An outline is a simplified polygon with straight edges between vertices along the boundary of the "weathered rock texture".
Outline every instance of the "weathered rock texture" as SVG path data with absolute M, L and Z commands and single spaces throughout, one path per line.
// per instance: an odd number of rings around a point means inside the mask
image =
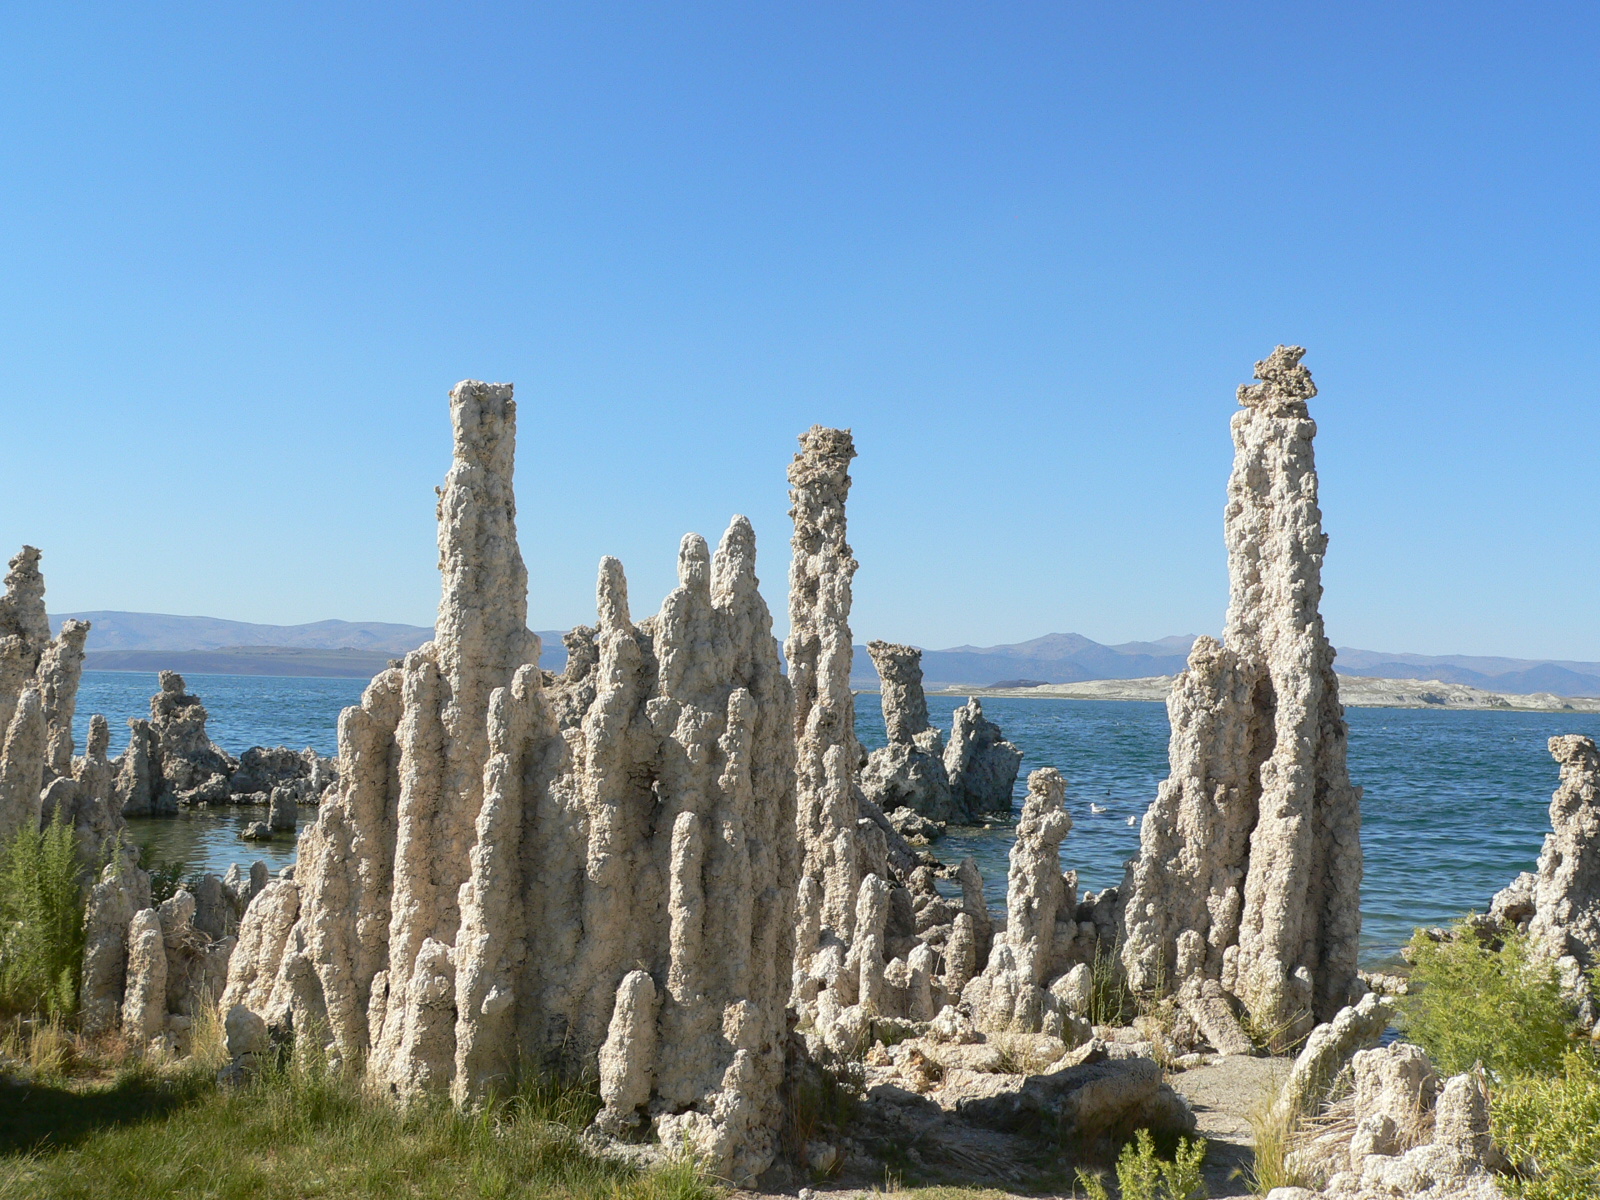
M 696 534 L 683 539 L 677 587 L 654 618 L 633 622 L 620 563 L 601 562 L 597 627 L 577 638 L 562 677 L 538 669 L 539 641 L 526 627 L 526 573 L 516 544 L 512 487 L 515 411 L 509 385 L 463 383 L 451 394 L 456 456 L 438 504 L 443 591 L 435 639 L 372 681 L 360 705 L 341 715 L 339 784 L 304 837 L 296 877 L 263 890 L 246 914 L 222 1006 L 239 1056 L 259 1054 L 262 1029 L 322 1039 L 343 1062 L 365 1062 L 369 1078 L 403 1096 L 447 1088 L 463 1104 L 515 1087 L 520 1071 L 598 1074 L 604 1100 L 603 1130 L 652 1132 L 668 1147 L 692 1146 L 716 1169 L 744 1181 L 767 1167 L 776 1148 L 797 867 L 793 706 L 754 571 L 756 546 L 748 521 L 736 517 L 714 556 Z
M 798 824 L 803 860 L 799 888 L 801 921 L 796 950 L 802 968 L 823 946 L 848 946 L 854 930 L 854 914 L 862 873 L 855 838 L 860 809 L 855 772 L 860 753 L 854 726 L 854 701 L 849 682 L 853 651 L 849 618 L 856 561 L 846 540 L 845 506 L 850 487 L 849 465 L 856 453 L 850 432 L 815 426 L 800 438 L 802 449 L 788 470 L 793 524 L 789 603 L 791 631 L 784 648 L 792 690 L 795 728 Z
M 871 753 L 862 772 L 861 785 L 866 797 L 890 815 L 902 808 L 933 822 L 971 824 L 991 813 L 1010 813 L 1012 792 L 1023 755 L 1019 748 L 1005 741 L 999 727 L 984 717 L 980 700 L 973 698 L 955 711 L 949 746 L 929 723 L 921 666 L 921 649 L 876 640 L 867 646 L 881 680 L 880 696 L 888 743 Z M 908 821 L 899 818 L 896 827 L 904 829 Z
M 207 731 L 208 714 L 200 698 L 190 693 L 182 676 L 169 670 L 160 672 L 161 691 L 151 698 L 149 719 L 129 719 L 129 746 L 114 762 L 114 804 L 124 816 L 174 815 L 181 807 L 227 803 L 272 806 L 277 814 L 261 824 L 265 833 L 292 831 L 295 825 L 294 804 L 318 804 L 337 777 L 337 763 L 308 748 L 297 752 L 285 746 L 248 748 L 237 761 L 211 740 Z
M 1355 983 L 1361 873 L 1360 792 L 1347 778 L 1345 721 L 1319 606 L 1324 550 L 1312 442 L 1316 429 L 1305 404 L 1316 392 L 1299 347 L 1280 347 L 1256 368 L 1258 383 L 1238 389 L 1241 409 L 1231 422 L 1236 453 L 1225 520 L 1230 569 L 1230 600 L 1224 644 L 1199 638 L 1168 699 L 1171 773 L 1142 822 L 1140 852 L 1125 883 L 1123 964 L 1136 990 L 1212 980 L 1247 1009 L 1261 1026 L 1299 1035 L 1343 1008 Z
M 1015 841 L 1010 852 L 1006 929 L 995 941 L 984 973 L 966 986 L 963 998 L 980 1030 L 1062 1033 L 1062 1007 L 1046 988 L 1054 957 L 1054 938 L 1065 900 L 1069 914 L 1077 903 L 1075 875 L 1072 880 L 1070 901 L 1060 865 L 1060 844 L 1073 825 L 1064 807 L 1065 781 L 1053 767 L 1032 772 Z
M 927 705 L 923 686 L 920 648 L 873 640 L 867 647 L 880 677 L 880 699 L 888 742 L 869 755 L 860 780 L 865 795 L 887 813 L 904 806 L 938 823 L 962 820 L 968 815 L 954 804 L 944 761 L 945 749 L 941 734 L 929 725 Z
M 36 548 L 26 546 L 9 563 L 5 594 L 0 599 L 0 846 L 9 841 L 23 827 L 64 810 L 69 820 L 76 819 L 80 787 L 74 775 L 72 727 L 89 623 L 69 619 L 58 636 L 51 639 L 44 599 L 45 588 Z
M 1305 1197 L 1321 1196 L 1339 1200 L 1386 1200 L 1401 1196 L 1429 1200 L 1502 1200 L 1496 1176 L 1509 1165 L 1492 1143 L 1487 1090 L 1479 1073 L 1465 1073 L 1440 1082 L 1426 1056 L 1415 1046 L 1399 1043 L 1384 1048 L 1362 1051 L 1354 1056 L 1351 1092 L 1326 1118 L 1327 1131 L 1292 1155 L 1302 1172 L 1328 1180 L 1322 1192 L 1303 1191 Z
M 999 726 L 985 718 L 980 697 L 970 697 L 966 705 L 958 707 L 953 714 L 951 736 L 944 752 L 944 762 L 954 804 L 970 821 L 992 813 L 1006 814 L 1012 810 L 1014 787 L 1023 757 L 1023 751 L 1005 739 Z
M 1561 782 L 1550 804 L 1552 832 L 1546 836 L 1533 887 L 1533 913 L 1528 930 L 1544 952 L 1557 960 L 1571 956 L 1585 972 L 1600 966 L 1600 754 L 1593 739 L 1579 736 L 1551 737 L 1548 748 L 1561 767 Z
M 855 774 L 862 755 L 854 731 L 854 707 L 849 678 L 853 650 L 849 620 L 854 559 L 847 542 L 845 509 L 854 444 L 849 432 L 818 427 L 801 436 L 801 449 L 788 470 L 794 527 L 790 579 L 790 637 L 785 648 L 793 688 L 798 820 L 802 865 L 797 895 L 794 974 L 791 1002 L 811 1048 L 850 1056 L 869 1044 L 875 1022 L 930 1019 L 975 973 L 978 937 L 988 935 L 989 921 L 975 864 L 965 864 L 973 884 L 967 899 L 956 905 L 937 894 L 933 860 L 917 856 L 862 787 Z M 918 760 L 942 778 L 936 734 L 928 728 L 915 650 L 878 643 L 875 651 L 901 690 L 884 699 L 886 717 L 901 743 L 930 734 L 933 740 Z

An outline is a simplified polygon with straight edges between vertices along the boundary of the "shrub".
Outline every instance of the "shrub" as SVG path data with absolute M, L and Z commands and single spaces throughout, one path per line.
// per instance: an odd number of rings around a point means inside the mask
M 1136 1015 L 1137 1005 L 1128 985 L 1121 965 L 1118 945 L 1101 942 L 1096 945 L 1095 957 L 1091 967 L 1091 990 L 1089 1020 L 1091 1025 L 1121 1026 L 1128 1023 Z
M 1571 1051 L 1565 1056 L 1560 1073 L 1549 1077 L 1521 1076 L 1496 1088 L 1491 1115 L 1495 1140 L 1514 1162 L 1533 1168 L 1531 1178 L 1508 1180 L 1506 1188 L 1526 1200 L 1589 1200 L 1600 1195 L 1600 1065 L 1589 1051 Z
M 84 897 L 80 884 L 75 831 L 58 811 L 44 831 L 28 821 L 5 850 L 0 869 L 0 1006 L 10 1011 L 33 1012 L 54 1016 L 71 1013 L 75 1009 L 83 948 Z
M 1408 949 L 1414 965 L 1412 994 L 1402 1002 L 1402 1027 L 1407 1038 L 1421 1046 L 1445 1075 L 1467 1071 L 1479 1062 L 1497 1079 L 1527 1074 L 1559 1073 L 1569 1045 L 1573 1016 L 1553 964 L 1533 954 L 1526 936 L 1508 933 L 1499 952 L 1485 948 L 1463 923 L 1452 940 L 1435 941 L 1418 931 Z
M 1116 1170 L 1121 1200 L 1200 1200 L 1207 1195 L 1200 1168 L 1206 1152 L 1206 1142 L 1202 1139 L 1192 1142 L 1185 1138 L 1179 1138 L 1173 1160 L 1164 1160 L 1158 1157 L 1150 1130 L 1138 1130 L 1135 1141 L 1125 1145 L 1117 1161 Z M 1109 1200 L 1107 1189 L 1099 1176 L 1080 1170 L 1077 1178 L 1092 1200 Z

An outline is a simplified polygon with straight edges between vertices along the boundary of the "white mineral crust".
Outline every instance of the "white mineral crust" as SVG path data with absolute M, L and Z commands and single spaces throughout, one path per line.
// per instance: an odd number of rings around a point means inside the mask
M 1195 976 L 1216 981 L 1263 1026 L 1293 1037 L 1334 1016 L 1347 1002 L 1356 979 L 1361 874 L 1360 790 L 1350 784 L 1346 763 L 1346 728 L 1319 606 L 1326 535 L 1322 532 L 1312 442 L 1316 429 L 1305 404 L 1316 392 L 1299 347 L 1280 347 L 1256 368 L 1258 383 L 1238 389 L 1241 408 L 1231 422 L 1236 453 L 1225 520 L 1230 570 L 1230 602 L 1224 643 L 1200 637 L 1169 698 L 1171 772 L 1141 824 L 1141 847 L 1124 886 L 1124 964 L 1133 987 L 1145 992 Z
M 222 1006 L 245 1054 L 259 1053 L 259 1019 L 272 1032 L 325 1029 L 332 1053 L 403 1097 L 439 1089 L 470 1105 L 515 1088 L 520 1071 L 561 1071 L 601 1078 L 604 1130 L 651 1127 L 666 1147 L 695 1149 L 714 1170 L 744 1182 L 771 1163 L 779 1122 L 798 861 L 792 700 L 755 574 L 755 538 L 746 519 L 735 517 L 714 556 L 697 534 L 683 539 L 677 586 L 654 618 L 632 621 L 621 563 L 601 561 L 597 627 L 569 634 L 569 670 L 557 678 L 538 668 L 539 640 L 526 629 L 526 572 L 517 548 L 512 490 L 515 409 L 510 386 L 466 382 L 451 394 L 456 457 L 438 503 L 443 593 L 435 639 L 377 678 L 340 720 L 338 781 L 303 840 L 295 881 L 269 886 L 247 910 Z

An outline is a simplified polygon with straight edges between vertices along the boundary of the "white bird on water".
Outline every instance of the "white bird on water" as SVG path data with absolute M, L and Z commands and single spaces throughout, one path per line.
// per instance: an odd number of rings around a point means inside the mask
M 1104 815 L 1108 811 L 1106 807 L 1091 802 L 1089 806 L 1091 813 Z
M 1131 827 L 1137 825 L 1137 817 L 1134 815 L 1130 815 L 1127 819 L 1126 824 Z

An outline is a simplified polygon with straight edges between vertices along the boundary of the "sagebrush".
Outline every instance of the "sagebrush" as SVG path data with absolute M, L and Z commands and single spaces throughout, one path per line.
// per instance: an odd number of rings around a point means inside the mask
M 1444 1075 L 1460 1074 L 1481 1063 L 1494 1079 L 1559 1073 L 1571 1042 L 1574 1014 L 1562 991 L 1557 971 L 1553 963 L 1534 954 L 1526 935 L 1507 933 L 1498 952 L 1482 945 L 1466 924 L 1457 925 L 1452 938 L 1436 942 L 1420 930 L 1408 946 L 1413 965 L 1411 993 L 1401 1003 L 1402 1028 L 1407 1039 L 1421 1046 Z

